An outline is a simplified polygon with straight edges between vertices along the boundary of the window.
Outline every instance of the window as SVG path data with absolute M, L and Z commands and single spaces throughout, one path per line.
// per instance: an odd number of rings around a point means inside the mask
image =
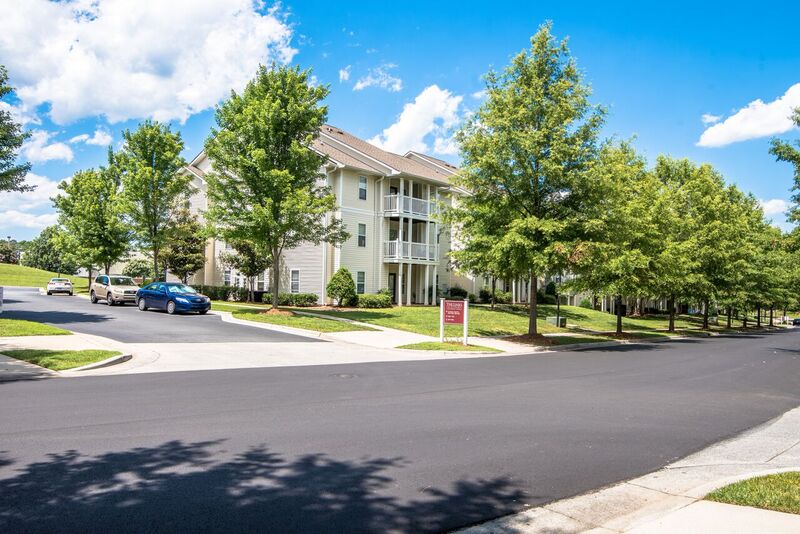
M 291 270 L 291 284 L 290 289 L 291 293 L 299 293 L 300 289 L 299 286 L 299 282 L 300 270 Z
M 358 247 L 366 247 L 366 224 L 360 223 L 358 225 Z
M 97 276 L 95 279 L 95 283 L 102 284 L 102 276 Z
M 356 288 L 358 294 L 365 294 L 365 272 L 361 271 L 357 271 L 357 279 Z
M 359 200 L 367 200 L 367 178 L 364 176 L 359 176 Z
M 226 267 L 223 273 L 223 285 L 226 286 L 230 286 L 231 284 L 231 269 Z

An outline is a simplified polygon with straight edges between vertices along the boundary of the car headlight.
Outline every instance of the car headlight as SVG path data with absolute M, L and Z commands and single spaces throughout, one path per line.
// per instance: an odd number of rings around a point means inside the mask
M 176 297 L 175 300 L 182 303 L 188 304 L 189 302 L 186 298 L 180 297 Z

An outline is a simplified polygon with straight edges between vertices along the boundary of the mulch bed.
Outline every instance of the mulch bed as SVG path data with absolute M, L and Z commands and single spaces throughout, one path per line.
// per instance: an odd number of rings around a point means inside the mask
M 278 316 L 295 316 L 294 312 L 287 310 L 283 310 L 276 308 L 271 308 L 271 309 L 264 311 L 259 312 L 259 314 Z

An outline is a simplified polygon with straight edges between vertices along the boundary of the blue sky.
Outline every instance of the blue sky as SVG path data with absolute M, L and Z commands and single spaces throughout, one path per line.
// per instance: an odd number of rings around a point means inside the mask
M 170 121 L 185 136 L 187 159 L 199 152 L 213 122 L 213 105 L 253 74 L 256 64 L 274 59 L 312 68 L 318 82 L 330 84 L 329 122 L 392 150 L 423 149 L 457 163 L 458 158 L 449 139 L 450 128 L 480 104 L 481 76 L 491 67 L 502 68 L 546 19 L 553 21 L 555 35 L 570 38 L 570 48 L 594 91 L 593 100 L 609 109 L 604 135 L 636 136 L 636 145 L 652 162 L 660 152 L 713 164 L 731 181 L 763 200 L 774 221 L 781 222 L 793 170 L 767 154 L 771 137 L 800 138 L 798 130 L 787 128 L 784 110 L 800 101 L 800 54 L 796 32 L 800 3 L 774 2 L 761 11 L 752 4 L 698 2 L 643 8 L 641 3 L 500 2 L 451 5 L 431 2 L 285 2 L 279 7 L 253 4 L 252 0 L 179 0 L 164 6 L 108 0 L 53 3 L 30 0 L 0 23 L 0 60 L 7 66 L 18 97 L 5 102 L 35 135 L 24 152 L 34 164 L 31 180 L 41 185 L 36 195 L 0 194 L 0 234 L 26 240 L 55 219 L 47 198 L 54 193 L 54 184 L 82 168 L 103 164 L 107 143 L 118 144 L 121 130 L 148 116 Z

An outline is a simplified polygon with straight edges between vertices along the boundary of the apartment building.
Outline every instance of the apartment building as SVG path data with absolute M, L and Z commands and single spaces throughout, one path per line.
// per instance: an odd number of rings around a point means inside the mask
M 336 247 L 324 243 L 317 246 L 309 244 L 284 252 L 281 268 L 281 292 L 316 293 L 323 304 L 327 301 L 325 288 L 333 273 L 344 266 L 352 273 L 358 293 L 375 293 L 382 289 L 388 289 L 397 305 L 435 304 L 437 292 L 445 292 L 455 285 L 475 293 L 485 282 L 454 271 L 447 260 L 451 245 L 450 231 L 439 222 L 438 205 L 451 203 L 462 193 L 449 181 L 458 169 L 445 161 L 415 152 L 400 155 L 385 151 L 336 127 L 327 125 L 322 128 L 313 148 L 329 158 L 321 172 L 321 179 L 336 194 L 338 209 L 333 215 L 342 220 L 351 236 L 347 241 Z M 245 285 L 244 277 L 224 266 L 218 257 L 227 249 L 224 242 L 209 240 L 206 252 L 206 265 L 191 281 L 210 285 Z M 196 192 L 190 200 L 191 210 L 201 216 L 207 207 L 205 175 L 214 164 L 201 152 L 185 169 L 192 177 Z M 258 279 L 257 290 L 268 290 L 270 278 L 266 272 Z

